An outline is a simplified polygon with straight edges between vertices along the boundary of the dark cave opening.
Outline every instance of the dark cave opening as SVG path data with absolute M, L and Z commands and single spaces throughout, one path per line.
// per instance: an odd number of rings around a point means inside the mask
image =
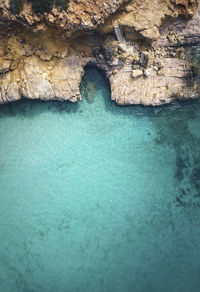
M 86 99 L 88 103 L 93 103 L 95 97 L 96 91 L 100 89 L 101 88 L 105 88 L 111 95 L 110 83 L 109 79 L 106 74 L 106 71 L 103 69 L 98 67 L 95 63 L 89 62 L 84 68 L 84 73 L 80 87 L 80 91 L 82 98 Z

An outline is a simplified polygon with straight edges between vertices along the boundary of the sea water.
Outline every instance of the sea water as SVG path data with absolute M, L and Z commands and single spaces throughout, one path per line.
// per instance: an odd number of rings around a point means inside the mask
M 136 292 L 200 292 L 200 102 L 196 101 L 155 108 L 145 108 L 140 106 L 120 107 L 111 102 L 109 85 L 102 74 L 95 68 L 87 68 L 81 87 L 83 101 L 76 104 L 54 102 L 22 101 L 0 107 L 0 292 Z

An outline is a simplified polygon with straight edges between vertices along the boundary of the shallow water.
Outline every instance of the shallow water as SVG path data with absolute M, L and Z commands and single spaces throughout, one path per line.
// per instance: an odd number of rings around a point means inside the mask
M 110 102 L 109 87 L 100 73 L 95 69 L 88 69 L 82 85 L 82 93 L 87 95 L 87 82 L 93 83 L 94 96 L 87 96 L 78 104 L 50 102 L 23 101 L 0 107 L 0 287 L 0 291 L 67 292 L 180 292 L 198 292 L 200 285 L 200 107 L 200 101 L 183 103 L 159 108 L 129 107 L 121 108 Z

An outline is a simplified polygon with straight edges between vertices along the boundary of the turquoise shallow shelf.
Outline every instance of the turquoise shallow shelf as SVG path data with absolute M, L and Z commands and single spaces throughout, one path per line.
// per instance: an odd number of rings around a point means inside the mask
M 200 285 L 200 179 L 200 103 L 196 101 L 157 108 L 147 108 L 135 106 L 122 108 L 111 102 L 109 85 L 99 71 L 94 68 L 87 68 L 81 88 L 84 100 L 76 104 L 53 102 L 22 101 L 0 107 L 0 290 L 4 292 L 45 292 L 164 292 L 198 292 Z

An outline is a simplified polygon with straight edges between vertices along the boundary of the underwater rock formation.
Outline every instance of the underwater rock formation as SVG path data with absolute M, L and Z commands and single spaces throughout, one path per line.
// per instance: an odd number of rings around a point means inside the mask
M 0 6 L 0 104 L 23 98 L 49 100 L 68 100 L 75 102 L 81 99 L 80 87 L 85 65 L 92 64 L 103 70 L 110 82 L 112 100 L 121 105 L 131 104 L 158 105 L 172 102 L 178 99 L 182 100 L 200 97 L 200 83 L 199 79 L 200 65 L 200 0 L 105 0 L 88 0 L 52 1 L 42 1 L 39 9 L 33 1 L 19 0 L 2 0 Z M 125 36 L 125 41 L 119 42 L 115 36 L 113 27 L 120 25 Z M 43 2 L 47 3 L 42 6 Z

